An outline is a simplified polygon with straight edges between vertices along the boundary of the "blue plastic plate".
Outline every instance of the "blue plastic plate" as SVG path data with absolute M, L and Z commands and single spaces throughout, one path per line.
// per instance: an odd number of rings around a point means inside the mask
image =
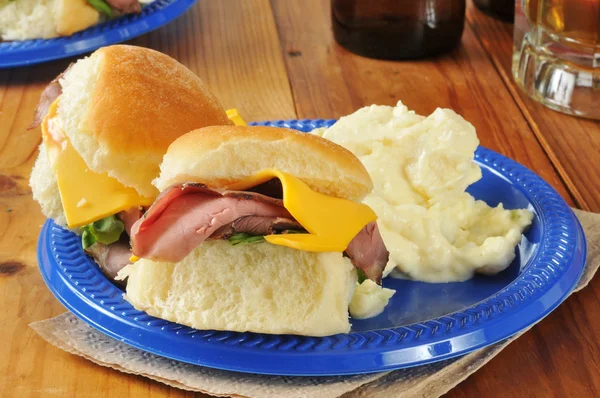
M 341 375 L 383 371 L 419 365 L 458 356 L 505 339 L 543 318 L 567 297 L 582 274 L 586 257 L 585 237 L 577 219 L 559 195 L 542 179 L 526 168 L 503 156 L 484 148 L 478 148 L 475 159 L 482 168 L 483 178 L 471 187 L 470 193 L 494 206 L 501 202 L 508 208 L 527 208 L 535 213 L 533 225 L 528 229 L 516 250 L 517 257 L 507 270 L 495 276 L 477 276 L 463 283 L 431 284 L 387 278 L 383 285 L 398 290 L 383 314 L 371 319 L 352 322 L 352 332 L 322 338 L 197 330 L 153 317 L 135 309 L 122 298 L 122 292 L 103 276 L 94 262 L 83 253 L 78 236 L 47 221 L 42 229 L 38 245 L 38 262 L 43 277 L 53 294 L 72 312 L 98 330 L 128 344 L 158 355 L 203 366 L 242 372 L 284 375 Z M 309 132 L 312 128 L 332 125 L 334 121 L 314 120 L 267 122 L 258 124 L 284 126 Z
M 120 18 L 97 25 L 67 37 L 60 37 L 52 39 L 42 39 L 19 41 L 0 42 L 0 68 L 5 68 L 32 65 L 53 60 L 69 57 L 96 50 L 101 47 L 125 41 L 156 29 L 170 22 L 178 17 L 194 4 L 196 0 L 155 0 L 154 2 L 144 7 L 139 15 L 127 15 Z

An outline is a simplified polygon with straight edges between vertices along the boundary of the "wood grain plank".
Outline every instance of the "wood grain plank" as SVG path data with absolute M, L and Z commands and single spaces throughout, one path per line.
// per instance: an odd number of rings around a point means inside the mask
M 600 159 L 600 122 L 566 115 L 552 110 L 532 100 L 517 87 L 512 78 L 511 68 L 513 48 L 513 25 L 495 20 L 480 12 L 474 7 L 469 7 L 467 15 L 468 23 L 476 33 L 511 94 L 525 117 L 538 140 L 557 169 L 574 197 L 582 209 L 598 212 L 600 208 L 600 169 L 597 165 Z
M 598 319 L 600 281 L 594 280 L 588 287 L 570 298 L 535 328 L 501 353 L 497 358 L 452 392 L 449 396 L 469 396 L 500 391 L 507 396 L 555 397 L 571 396 L 595 397 L 600 395 L 600 336 Z M 524 96 L 514 84 L 510 74 L 512 51 L 512 25 L 495 20 L 479 12 L 473 7 L 468 10 L 468 22 L 481 42 L 539 141 L 581 208 L 596 211 L 600 194 L 597 190 L 598 183 L 596 177 L 598 158 L 597 136 L 598 122 L 576 118 L 558 113 L 546 108 Z
M 206 396 L 177 390 L 141 377 L 129 375 L 96 365 L 84 359 L 64 352 L 45 342 L 28 327 L 29 323 L 60 314 L 65 310 L 46 288 L 37 269 L 35 253 L 38 233 L 44 220 L 37 204 L 32 200 L 28 180 L 40 139 L 39 129 L 26 131 L 40 94 L 46 84 L 74 60 L 68 59 L 38 66 L 0 71 L 0 308 L 2 312 L 0 337 L 0 397 L 61 397 L 130 396 L 175 397 Z M 226 107 L 238 107 L 247 120 L 258 120 L 296 117 L 295 108 L 281 53 L 272 11 L 268 1 L 239 2 L 231 0 L 218 2 L 200 1 L 180 19 L 159 30 L 134 40 L 129 44 L 144 45 L 172 55 L 200 76 Z
M 500 78 L 471 30 L 467 27 L 463 36 L 462 46 L 458 50 L 448 55 L 432 59 L 407 62 L 397 62 L 376 60 L 354 55 L 336 44 L 331 34 L 329 14 L 329 2 L 314 0 L 301 3 L 273 0 L 273 6 L 293 90 L 299 118 L 336 118 L 350 113 L 363 106 L 374 104 L 393 105 L 399 100 L 418 113 L 428 115 L 438 107 L 452 108 L 476 127 L 481 144 L 515 159 L 536 171 L 570 202 L 569 194 Z
M 338 117 L 370 103 L 392 104 L 399 99 L 418 112 L 425 114 L 439 106 L 453 108 L 476 126 L 482 144 L 498 151 L 528 166 L 552 184 L 570 204 L 574 204 L 565 185 L 572 186 L 568 174 L 558 175 L 563 170 L 560 164 L 555 168 L 537 134 L 532 129 L 479 39 L 481 33 L 467 25 L 459 50 L 437 59 L 406 62 L 391 62 L 368 59 L 351 54 L 335 44 L 330 32 L 328 3 L 316 0 L 301 6 L 293 2 L 274 0 L 273 6 L 286 59 L 299 117 Z M 600 339 L 597 325 L 592 315 L 598 311 L 597 288 L 600 282 L 593 282 L 591 286 L 574 296 L 532 330 L 512 344 L 482 369 L 447 395 L 453 397 L 529 396 L 533 397 L 600 396 L 597 343 Z M 501 43 L 491 43 L 490 47 L 511 46 L 510 38 L 503 38 Z
M 30 68 L 0 72 L 0 257 L 0 293 L 3 316 L 0 331 L 0 339 L 11 344 L 0 344 L 0 392 L 12 390 L 13 386 L 25 385 L 31 374 L 36 373 L 34 369 L 36 361 L 47 348 L 41 339 L 37 339 L 27 325 L 32 318 L 41 315 L 45 317 L 63 312 L 62 308 L 45 288 L 35 265 L 35 243 L 43 218 L 31 199 L 27 180 L 39 139 L 39 131 L 25 132 L 40 93 L 46 83 L 45 71 L 40 71 L 41 79 L 36 79 Z M 26 82 L 32 82 L 29 87 L 24 86 Z M 23 349 L 25 345 L 29 346 L 28 350 Z
M 526 163 L 554 185 L 566 197 L 567 192 L 555 170 L 535 142 L 543 142 L 538 130 L 536 140 L 490 67 L 490 55 L 483 52 L 472 30 L 466 31 L 463 46 L 457 53 L 435 60 L 412 63 L 389 63 L 356 57 L 335 46 L 329 32 L 327 2 L 316 3 L 274 2 L 285 61 L 292 78 L 293 92 L 300 117 L 337 117 L 373 102 L 392 104 L 400 98 L 421 113 L 428 113 L 437 106 L 453 107 L 474 123 L 484 144 Z M 192 395 L 142 378 L 115 372 L 58 350 L 37 337 L 26 324 L 65 311 L 45 288 L 35 266 L 34 248 L 42 218 L 29 195 L 26 182 L 40 134 L 23 132 L 44 85 L 68 64 L 69 60 L 42 66 L 0 72 L 0 271 L 0 308 L 4 313 L 0 339 L 9 343 L 0 346 L 0 396 L 97 396 L 97 391 L 113 395 L 188 396 Z M 248 120 L 295 117 L 295 109 L 277 38 L 272 13 L 266 1 L 228 2 L 201 2 L 189 13 L 167 27 L 132 42 L 139 45 L 147 45 L 173 55 L 201 76 L 227 107 L 237 106 Z M 597 334 L 594 322 L 598 317 L 598 282 L 572 298 L 532 331 L 512 345 L 487 366 L 452 392 L 454 396 L 495 396 L 499 393 L 510 396 L 566 396 L 576 393 L 583 397 L 599 395 Z M 557 168 L 569 187 L 579 188 L 579 184 L 559 162 Z M 587 205 L 596 197 L 594 191 L 577 189 L 575 193 Z M 552 159 L 560 159 L 555 153 L 547 152 Z
M 241 114 L 249 121 L 295 118 L 296 114 L 285 67 L 281 53 L 273 14 L 268 0 L 246 2 L 230 1 L 201 1 L 173 24 L 133 40 L 131 44 L 146 46 L 168 54 L 184 64 L 204 80 L 226 108 L 237 107 Z

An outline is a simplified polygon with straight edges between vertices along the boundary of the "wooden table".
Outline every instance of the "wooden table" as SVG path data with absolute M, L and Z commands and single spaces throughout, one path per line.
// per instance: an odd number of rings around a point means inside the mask
M 438 107 L 452 108 L 475 125 L 482 144 L 521 162 L 541 175 L 572 205 L 586 210 L 600 211 L 600 124 L 556 113 L 524 97 L 511 81 L 512 25 L 493 20 L 470 6 L 461 46 L 456 52 L 436 59 L 408 62 L 387 62 L 358 57 L 335 45 L 330 29 L 328 1 L 306 0 L 201 1 L 188 13 L 168 26 L 130 42 L 172 55 L 201 77 L 227 107 L 237 107 L 248 120 L 299 118 L 335 118 L 370 104 L 394 104 L 401 99 L 408 107 L 426 115 Z M 33 200 L 27 182 L 40 139 L 39 130 L 26 131 L 42 88 L 73 60 L 69 59 L 39 66 L 0 71 L 0 314 L 0 397 L 67 396 L 186 396 L 192 395 L 146 379 L 109 370 L 55 348 L 38 337 L 28 324 L 66 311 L 44 285 L 37 268 L 35 254 L 37 236 L 44 219 Z M 533 397 L 600 396 L 600 280 L 596 280 L 587 288 L 568 299 L 564 304 L 448 395 L 454 397 L 528 396 Z

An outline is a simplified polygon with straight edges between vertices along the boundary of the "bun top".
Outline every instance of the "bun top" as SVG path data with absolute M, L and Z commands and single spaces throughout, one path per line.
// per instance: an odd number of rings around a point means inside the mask
M 330 196 L 358 200 L 367 195 L 373 188 L 371 179 L 363 164 L 348 150 L 330 141 L 315 135 L 282 128 L 259 126 L 213 126 L 199 129 L 182 136 L 171 144 L 163 160 L 160 177 L 154 181 L 156 187 L 162 190 L 175 183 L 191 181 L 199 182 L 214 188 L 226 188 L 243 180 L 265 169 L 271 168 L 292 174 L 303 181 L 314 190 Z
M 184 66 L 168 56 L 153 50 L 134 46 L 116 45 L 99 49 L 90 56 L 75 63 L 60 80 L 63 92 L 60 97 L 58 114 L 66 134 L 74 147 L 80 154 L 90 169 L 96 172 L 106 172 L 124 184 L 136 188 L 142 195 L 151 196 L 157 193 L 151 182 L 159 173 L 159 165 L 168 147 L 175 139 L 191 130 L 205 126 L 231 124 L 218 100 L 209 92 L 200 79 Z

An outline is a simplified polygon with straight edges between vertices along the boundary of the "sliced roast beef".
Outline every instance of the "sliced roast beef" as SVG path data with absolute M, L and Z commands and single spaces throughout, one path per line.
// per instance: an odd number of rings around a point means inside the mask
M 136 221 L 142 217 L 142 209 L 138 207 L 134 207 L 126 211 L 118 212 L 117 216 L 124 224 L 126 233 L 130 236 L 131 234 L 131 230 Z
M 256 186 L 252 188 L 248 189 L 248 191 L 259 193 L 270 197 L 279 199 L 283 199 L 283 190 L 281 181 L 277 177 Z
M 85 250 L 96 262 L 99 266 L 101 270 L 110 280 L 122 285 L 123 281 L 115 281 L 115 277 L 120 270 L 130 263 L 130 258 L 132 254 L 128 243 L 123 241 L 117 241 L 117 242 L 107 245 L 97 242 Z
M 184 184 L 171 187 L 164 191 L 157 199 L 144 216 L 135 223 L 131 231 L 131 241 L 134 254 L 139 257 L 162 261 L 177 262 L 181 260 L 195 248 L 222 227 L 228 225 L 241 218 L 248 216 L 283 218 L 293 221 L 293 218 L 284 207 L 281 200 L 275 199 L 256 193 L 250 192 L 228 191 L 221 193 L 196 184 Z
M 207 188 L 205 185 L 196 183 L 187 183 L 185 184 L 176 184 L 169 187 L 160 193 L 151 206 L 143 215 L 144 222 L 153 223 L 171 203 L 171 202 L 181 196 L 191 194 L 196 192 L 215 197 L 223 196 L 219 192 Z
M 304 229 L 299 223 L 292 219 L 280 217 L 264 217 L 252 215 L 239 218 L 231 223 L 220 228 L 211 235 L 208 239 L 227 239 L 236 233 L 247 233 L 253 235 L 268 235 L 276 233 L 283 233 L 287 231 L 303 231 Z
M 107 2 L 113 10 L 115 10 L 125 14 L 136 13 L 141 13 L 141 6 L 139 0 L 107 0 Z
M 73 64 L 71 63 L 66 69 L 48 84 L 40 96 L 40 100 L 35 111 L 33 120 L 27 129 L 29 130 L 38 127 L 42 122 L 44 118 L 47 114 L 50 106 L 62 93 L 62 87 L 59 82 L 59 79 L 70 69 Z
M 283 206 L 283 200 L 248 191 L 229 191 L 219 192 L 198 184 L 181 184 L 173 186 L 162 192 L 143 217 L 136 222 L 131 229 L 131 242 L 134 254 L 138 257 L 161 261 L 178 262 L 204 241 L 210 239 L 225 239 L 237 232 L 243 232 L 255 235 L 266 235 L 292 230 L 302 232 L 303 228 Z M 350 243 L 345 252 L 355 266 L 363 271 L 368 278 L 379 284 L 389 256 L 375 221 L 366 225 Z
M 389 258 L 389 254 L 379 232 L 376 220 L 366 225 L 353 239 L 348 246 L 345 252 L 355 266 L 363 271 L 367 277 L 378 284 L 381 284 L 382 275 Z

